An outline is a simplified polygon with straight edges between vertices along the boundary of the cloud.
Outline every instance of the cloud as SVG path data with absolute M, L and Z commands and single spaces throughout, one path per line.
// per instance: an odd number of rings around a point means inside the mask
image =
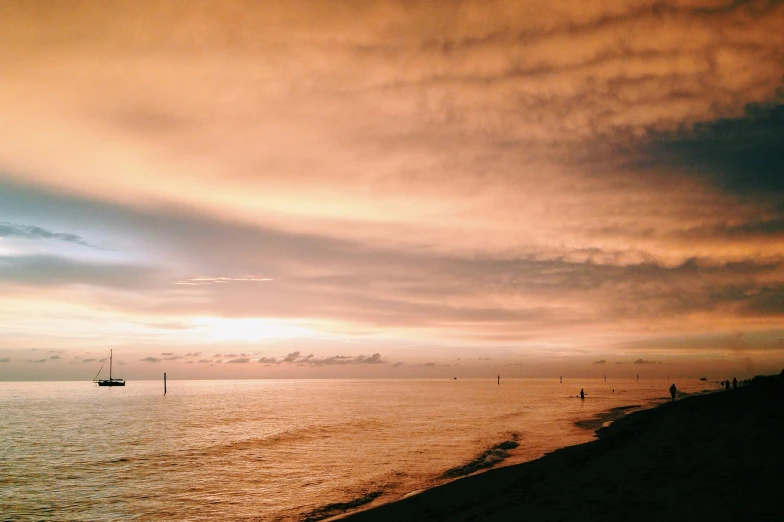
M 61 359 L 61 357 L 57 355 L 55 355 L 48 358 L 51 360 L 57 360 Z
M 37 286 L 52 286 L 70 284 L 86 284 L 118 288 L 130 288 L 145 287 L 150 285 L 154 271 L 150 268 L 138 265 L 119 263 L 100 263 L 70 259 L 58 256 L 44 255 L 24 255 L 4 256 L 0 255 L 0 281 L 8 281 L 18 284 L 23 284 Z
M 780 145 L 784 140 L 784 103 L 748 104 L 743 114 L 736 117 L 724 118 L 698 124 L 693 127 L 665 133 L 654 133 L 641 143 L 637 151 L 640 157 L 638 165 L 653 168 L 676 169 L 685 175 L 704 177 L 724 190 L 743 195 L 751 193 L 768 197 L 780 198 L 784 193 L 784 180 L 780 174 L 784 169 L 784 156 L 780 151 Z M 753 233 L 775 233 L 781 229 L 781 217 L 746 230 L 747 225 L 741 224 L 732 231 L 736 234 Z M 784 89 L 780 96 L 784 102 Z
M 157 363 L 161 362 L 161 359 L 160 358 L 152 357 L 146 357 L 140 360 L 143 362 Z
M 310 356 L 297 362 L 305 362 L 306 364 L 318 366 L 341 365 L 374 364 L 384 364 L 387 362 L 382 357 L 380 353 L 376 353 L 370 356 L 359 355 L 357 356 L 330 356 L 321 358 Z
M 165 356 L 171 356 L 175 354 L 172 352 L 165 352 L 160 355 Z
M 81 362 L 86 363 L 97 361 L 100 359 L 92 358 L 84 358 L 86 359 L 82 359 Z
M 191 356 L 195 357 L 200 356 L 202 352 L 190 352 L 185 354 L 185 357 L 191 357 Z
M 175 282 L 174 285 L 183 285 L 200 286 L 216 284 L 222 284 L 230 282 L 246 281 L 253 282 L 260 282 L 273 281 L 273 279 L 254 276 L 226 277 L 199 276 Z
M 768 240 L 784 234 L 784 217 L 764 220 L 750 220 L 746 222 L 734 224 L 725 223 L 716 223 L 711 225 L 695 227 L 675 232 L 675 235 L 684 239 L 691 240 L 735 241 L 744 240 Z
M 213 222 L 193 216 L 158 216 L 154 219 L 127 212 L 122 221 L 142 228 L 150 241 L 159 241 L 185 260 L 197 257 L 204 263 L 247 269 L 262 260 L 284 275 L 278 293 L 260 296 L 250 289 L 220 285 L 209 287 L 209 304 L 177 298 L 164 308 L 161 295 L 147 295 L 144 305 L 132 300 L 130 312 L 155 310 L 184 315 L 204 312 L 205 306 L 226 316 L 262 316 L 305 317 L 317 320 L 350 322 L 373 330 L 411 327 L 435 330 L 448 323 L 460 327 L 447 329 L 465 339 L 510 342 L 523 336 L 540 335 L 559 324 L 559 331 L 583 328 L 587 322 L 599 324 L 618 313 L 626 320 L 646 320 L 652 317 L 682 317 L 699 309 L 741 317 L 776 315 L 775 300 L 764 300 L 762 290 L 772 287 L 769 280 L 781 279 L 781 264 L 775 258 L 726 262 L 720 258 L 663 259 L 655 252 L 630 254 L 606 248 L 578 249 L 540 249 L 515 255 L 499 255 L 491 250 L 472 254 L 396 248 L 313 235 L 291 234 L 266 228 Z M 623 227 L 604 227 L 589 241 L 612 242 L 619 237 L 636 243 L 634 227 L 625 233 Z M 212 253 L 197 250 L 198 238 L 188 239 L 189 229 L 199 230 L 200 236 L 225 247 Z M 676 233 L 683 228 L 674 222 L 672 229 L 650 234 L 652 242 L 684 241 Z M 292 257 L 308 269 L 298 274 L 285 266 Z M 244 251 L 241 260 L 222 252 Z
M 598 365 L 605 364 L 606 362 L 606 360 L 598 360 L 591 364 Z
M 196 362 L 201 363 L 210 363 L 213 361 L 209 359 L 202 359 Z
M 6 363 L 10 362 L 11 359 L 8 357 L 3 357 L 5 358 L 0 358 L 0 363 Z
M 282 362 L 290 363 L 296 361 L 300 358 L 300 354 L 299 350 L 294 352 L 290 353 L 285 357 L 283 358 Z
M 93 246 L 86 242 L 79 235 L 68 233 L 59 233 L 35 226 L 29 225 L 22 225 L 5 222 L 0 222 L 0 237 L 28 239 L 50 239 L 57 240 L 94 248 Z
M 37 360 L 26 360 L 26 362 L 31 363 L 42 363 L 47 362 L 48 359 L 39 359 Z
M 303 356 L 300 351 L 295 351 L 280 359 L 273 357 L 261 357 L 256 362 L 270 364 L 293 363 L 300 365 L 315 366 L 331 366 L 354 365 L 383 364 L 387 362 L 380 353 L 375 353 L 370 356 L 360 355 L 353 356 L 339 355 L 320 357 L 311 354 Z
M 662 363 L 659 361 L 646 360 L 642 359 L 638 359 L 633 362 L 633 364 L 639 365 L 660 364 Z
M 248 363 L 250 362 L 250 358 L 244 357 L 240 357 L 242 358 L 238 358 L 232 359 L 227 361 L 227 363 L 237 363 L 241 364 L 244 363 Z
M 7 131 L 0 136 L 0 207 L 18 223 L 53 223 L 71 234 L 4 222 L 0 234 L 70 242 L 99 237 L 113 250 L 103 258 L 79 248 L 81 259 L 17 255 L 0 248 L 0 281 L 18 292 L 3 325 L 24 335 L 57 330 L 78 304 L 86 318 L 103 309 L 112 321 L 100 321 L 131 345 L 165 337 L 191 350 L 197 331 L 151 332 L 156 326 L 186 324 L 189 317 L 273 318 L 318 334 L 443 340 L 458 345 L 562 346 L 657 338 L 658 331 L 679 339 L 713 329 L 774 329 L 781 322 L 784 279 L 781 192 L 782 65 L 781 4 L 689 0 L 593 2 L 366 2 L 362 5 L 293 0 L 287 3 L 210 4 L 198 13 L 133 4 L 138 17 L 125 17 L 122 1 L 99 9 L 87 2 L 65 12 L 23 10 L 13 3 L 1 8 L 6 25 L 21 30 L 0 35 L 0 63 L 22 64 L 0 88 Z M 351 364 L 352 356 L 305 356 L 293 352 L 265 363 Z M 31 326 L 24 302 L 42 285 L 52 311 Z M 247 336 L 274 337 L 276 328 L 260 326 Z M 152 54 L 143 51 L 155 39 L 168 42 Z M 275 275 L 274 285 L 249 284 L 269 278 L 243 273 Z M 83 327 L 61 334 L 76 344 Z M 171 26 L 187 28 L 170 40 Z M 243 12 L 242 32 L 233 18 Z M 303 346 L 288 343 L 281 354 Z
M 356 360 L 357 363 L 364 364 L 380 364 L 386 362 L 382 358 L 381 353 L 375 353 L 369 357 L 364 357 L 360 355 Z

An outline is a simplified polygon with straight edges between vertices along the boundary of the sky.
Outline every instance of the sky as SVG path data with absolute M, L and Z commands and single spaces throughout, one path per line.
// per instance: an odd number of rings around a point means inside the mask
M 784 1 L 643 0 L 571 1 L 554 0 L 190 2 L 52 0 L 0 2 L 0 380 L 92 379 L 110 350 L 114 350 L 114 375 L 127 378 L 264 378 L 399 377 L 706 376 L 719 379 L 782 371 L 784 361 Z

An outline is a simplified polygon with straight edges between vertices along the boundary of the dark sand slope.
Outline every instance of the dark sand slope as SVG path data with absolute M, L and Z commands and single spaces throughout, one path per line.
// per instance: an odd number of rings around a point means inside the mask
M 598 441 L 559 450 L 533 462 L 494 470 L 455 481 L 408 498 L 349 516 L 348 521 L 437 521 L 596 520 L 606 521 L 737 520 L 784 520 L 784 377 L 765 377 L 738 389 L 687 398 L 652 409 L 633 413 L 600 430 Z

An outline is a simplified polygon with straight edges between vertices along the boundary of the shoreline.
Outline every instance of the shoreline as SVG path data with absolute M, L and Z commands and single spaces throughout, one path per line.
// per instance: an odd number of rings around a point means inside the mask
M 556 448 L 536 457 L 525 460 L 517 460 L 505 450 L 518 448 L 519 433 L 512 433 L 511 438 L 479 452 L 476 457 L 443 472 L 438 478 L 438 482 L 409 491 L 400 496 L 389 499 L 381 498 L 379 503 L 374 502 L 384 495 L 384 491 L 379 489 L 370 491 L 350 500 L 328 504 L 311 511 L 302 522 L 328 522 L 342 520 L 349 516 L 397 502 L 468 477 L 507 467 L 523 465 L 542 458 L 557 450 L 581 445 L 596 440 L 598 429 L 606 426 L 632 412 L 648 410 L 659 406 L 668 399 L 658 397 L 643 404 L 633 404 L 613 407 L 607 410 L 598 412 L 591 417 L 573 422 L 574 426 L 592 434 L 593 438 L 582 442 Z M 682 393 L 683 397 L 693 395 L 690 393 Z M 709 393 L 707 389 L 701 393 Z
M 784 428 L 784 377 L 756 377 L 753 382 L 734 390 L 696 394 L 629 413 L 602 427 L 599 419 L 583 421 L 587 428 L 597 426 L 596 439 L 582 444 L 561 448 L 532 461 L 493 468 L 455 479 L 387 503 L 330 517 L 324 520 L 342 520 L 354 522 L 396 520 L 520 520 L 585 519 L 595 515 L 603 520 L 617 520 L 738 516 L 743 518 L 784 519 L 784 508 L 778 500 L 781 475 L 784 468 L 784 449 L 779 442 Z

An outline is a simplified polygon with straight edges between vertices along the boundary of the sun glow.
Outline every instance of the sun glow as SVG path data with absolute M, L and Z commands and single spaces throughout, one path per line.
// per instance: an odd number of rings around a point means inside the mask
M 256 318 L 232 318 L 210 317 L 197 317 L 190 320 L 194 332 L 198 334 L 203 341 L 214 342 L 230 341 L 254 343 L 269 340 L 324 337 L 323 335 L 312 329 L 303 326 L 294 321 L 276 319 Z

